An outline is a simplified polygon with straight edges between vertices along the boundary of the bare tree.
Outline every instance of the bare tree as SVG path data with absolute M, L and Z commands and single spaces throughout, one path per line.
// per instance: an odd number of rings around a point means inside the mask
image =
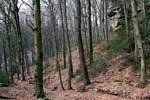
M 76 8 L 76 13 L 77 13 L 75 17 L 76 23 L 76 25 L 75 23 L 77 33 L 78 43 L 79 55 L 81 70 L 83 75 L 83 79 L 84 85 L 89 85 L 90 84 L 90 80 L 88 74 L 87 68 L 85 60 L 84 52 L 82 40 L 81 31 L 81 4 L 80 0 L 75 0 Z

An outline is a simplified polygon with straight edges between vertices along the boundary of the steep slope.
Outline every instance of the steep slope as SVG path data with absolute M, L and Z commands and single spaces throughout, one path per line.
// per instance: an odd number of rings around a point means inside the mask
M 122 68 L 123 56 L 119 55 L 107 61 L 108 65 L 107 70 L 105 73 L 99 73 L 99 75 L 95 78 L 91 80 L 92 84 L 84 88 L 82 86 L 82 82 L 78 80 L 80 76 L 78 75 L 79 67 L 78 51 L 74 50 L 72 53 L 74 72 L 75 77 L 72 81 L 73 90 L 67 90 L 63 91 L 60 86 L 59 80 L 58 73 L 54 71 L 55 60 L 53 58 L 49 59 L 49 65 L 50 65 L 44 72 L 44 87 L 46 95 L 50 100 L 150 100 L 150 88 L 149 86 L 145 87 L 147 88 L 141 89 L 137 87 L 139 79 L 139 74 L 134 72 L 131 65 L 129 64 L 126 68 Z M 16 100 L 37 100 L 37 99 L 33 97 L 34 85 L 34 81 L 33 77 L 34 73 L 34 66 L 32 66 L 31 69 L 31 75 L 27 76 L 27 80 L 26 82 L 16 81 L 11 87 L 7 88 L 0 88 L 0 95 L 2 95 L 13 98 L 16 98 Z M 106 55 L 106 50 L 104 45 L 97 45 L 94 49 L 94 58 L 100 56 L 102 57 Z M 68 69 L 63 69 L 62 72 L 62 77 L 65 88 L 67 88 L 67 73 Z M 81 92 L 82 88 L 85 92 Z

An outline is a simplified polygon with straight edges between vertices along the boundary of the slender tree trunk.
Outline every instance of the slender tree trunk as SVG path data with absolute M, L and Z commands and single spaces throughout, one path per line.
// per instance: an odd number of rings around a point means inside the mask
M 102 6 L 101 8 L 102 8 L 101 10 L 97 2 L 97 0 L 95 0 L 95 4 L 98 9 L 98 15 L 100 23 L 100 27 L 99 30 L 100 28 L 99 32 L 104 33 L 103 28 L 103 24 L 102 26 L 103 22 L 103 5 Z M 103 4 L 103 1 L 103 0 L 101 2 L 101 4 Z M 101 37 L 99 37 L 99 40 L 101 40 Z M 99 36 L 101 36 L 100 33 Z
M 61 70 L 60 65 L 58 65 L 59 67 L 59 78 L 61 86 L 62 89 L 65 90 L 64 88 L 62 79 L 61 74 Z
M 57 40 L 57 34 L 56 33 L 55 25 L 56 23 L 55 23 L 55 20 L 53 24 L 53 28 L 54 28 L 55 53 L 56 53 L 55 56 L 56 57 L 55 60 L 56 60 L 56 68 L 57 68 L 59 75 L 59 79 L 60 79 L 60 85 L 61 85 L 61 87 L 64 90 L 63 82 L 62 82 L 62 77 L 61 77 L 61 68 L 60 68 L 60 64 L 59 64 L 59 57 L 58 57 L 59 55 L 58 55 L 58 42 L 57 42 L 58 40 Z M 54 20 L 54 19 L 53 19 Z
M 126 30 L 126 34 L 129 35 L 128 24 L 128 14 L 126 4 L 126 0 L 122 0 L 124 12 L 125 24 Z
M 91 15 L 91 0 L 87 0 L 88 4 L 88 27 L 89 31 L 88 29 L 89 35 L 89 49 L 90 47 L 89 52 L 89 57 L 90 65 L 92 68 L 93 62 L 93 52 L 92 39 L 92 28 Z
M 8 69 L 7 61 L 6 48 L 5 43 L 3 46 L 3 54 L 5 66 L 5 71 L 8 76 L 9 76 Z
M 108 1 L 104 0 L 104 26 L 105 26 L 104 28 L 105 32 L 105 36 L 108 44 L 109 39 L 108 41 L 108 27 L 107 14 L 107 7 L 106 2 Z
M 34 41 L 35 45 L 35 59 L 36 63 L 35 76 L 35 83 L 36 81 L 35 86 L 35 95 L 37 98 L 41 98 L 45 97 L 43 86 L 43 59 L 42 44 L 42 40 L 41 25 L 41 17 L 40 4 L 40 0 L 33 0 L 33 4 L 34 12 L 33 10 L 34 14 L 33 12 L 34 24 L 34 30 L 35 38 L 34 36 L 35 40 L 35 43 Z
M 55 45 L 54 43 L 55 49 L 55 55 L 56 59 L 55 57 L 56 65 L 56 71 L 58 71 L 60 83 L 62 89 L 64 90 L 64 88 L 61 75 L 61 70 L 59 62 L 59 59 L 58 48 L 59 50 L 58 45 L 59 45 L 58 42 L 57 38 L 56 25 L 56 20 L 54 12 L 53 4 L 52 4 L 51 0 L 48 1 L 51 6 L 50 10 L 51 12 L 52 28 L 52 32 L 54 33 L 54 41 Z M 60 3 L 60 2 L 59 1 L 59 3 Z
M 102 29 L 103 35 L 103 39 L 106 40 L 105 29 L 105 4 L 104 0 L 102 0 L 102 5 L 101 3 L 102 8 L 101 13 L 102 11 Z
M 65 27 L 64 23 L 64 19 L 62 5 L 62 0 L 59 0 L 59 4 L 61 15 L 61 21 L 63 34 L 63 58 L 64 64 L 64 68 L 66 68 L 66 51 L 65 38 L 65 30 L 64 25 Z
M 142 42 L 140 33 L 138 32 L 140 32 L 139 29 L 138 19 L 137 14 L 136 1 L 135 0 L 131 0 L 132 13 L 133 21 L 134 33 L 135 31 L 134 35 L 135 33 L 134 37 L 135 35 L 135 42 L 136 40 L 135 45 L 137 45 L 137 49 L 140 57 L 141 63 L 141 81 L 140 79 L 141 83 L 141 87 L 144 87 L 146 82 L 146 77 L 145 64 L 145 60 L 144 55 Z
M 145 2 L 145 0 L 142 0 L 142 8 L 143 10 L 144 18 L 145 30 L 147 28 L 146 15 Z
M 85 37 L 85 41 L 87 53 L 89 53 L 89 48 L 87 36 L 86 27 L 86 19 L 84 17 L 83 22 L 84 32 L 85 36 L 83 37 Z
M 30 74 L 29 61 L 27 51 L 26 49 L 25 54 L 25 64 L 26 68 L 25 66 L 27 74 Z M 47 53 L 47 55 L 48 55 L 48 54 Z
M 71 47 L 69 35 L 68 26 L 67 15 L 67 11 L 66 2 L 67 4 L 66 0 L 64 0 L 64 7 L 65 11 L 64 9 L 65 23 L 66 36 L 67 40 L 68 52 L 68 63 L 70 72 L 68 73 L 70 73 L 70 77 L 73 78 L 73 67 L 72 60 Z
M 67 41 L 68 51 L 68 66 L 69 64 L 68 69 L 69 67 L 68 72 L 68 88 L 69 90 L 72 89 L 71 82 L 72 77 L 73 79 L 73 66 L 72 61 L 71 48 L 70 40 L 69 36 L 68 27 L 67 14 L 66 0 L 64 0 L 64 13 L 65 19 L 64 17 L 65 23 L 65 28 Z
M 100 40 L 99 31 L 98 23 L 97 14 L 96 7 L 95 9 L 95 20 L 96 32 L 96 42 L 97 44 Z
M 14 53 L 13 52 L 14 58 L 14 59 L 16 70 L 18 80 L 20 80 L 19 72 L 19 68 L 17 62 L 17 58 L 14 48 L 12 48 Z
M 24 68 L 25 70 L 24 66 L 25 68 L 24 63 L 24 54 L 23 50 L 22 37 L 21 29 L 19 19 L 19 9 L 17 3 L 14 3 L 15 9 L 14 7 L 15 12 L 14 13 L 16 25 L 17 36 L 18 48 L 18 54 L 19 52 L 18 56 L 19 60 L 19 65 L 21 68 L 21 80 L 24 81 L 25 81 L 25 79 Z
M 77 14 L 75 18 L 77 19 L 75 19 L 76 21 L 76 25 L 75 23 L 76 27 L 78 39 L 78 42 L 79 56 L 80 61 L 81 69 L 83 75 L 83 79 L 84 85 L 89 85 L 90 84 L 90 80 L 88 74 L 87 68 L 84 56 L 84 52 L 82 40 L 81 31 L 81 5 L 80 0 L 75 0 L 76 6 L 76 8 Z
M 10 73 L 11 83 L 15 82 L 14 81 L 13 75 L 13 71 L 12 68 L 13 70 L 12 66 L 13 67 L 12 63 L 12 59 L 11 46 L 10 36 L 9 32 L 9 28 L 11 28 L 9 24 L 11 24 L 9 22 L 4 24 L 6 25 L 6 33 L 8 42 L 8 46 L 9 60 L 9 65 Z

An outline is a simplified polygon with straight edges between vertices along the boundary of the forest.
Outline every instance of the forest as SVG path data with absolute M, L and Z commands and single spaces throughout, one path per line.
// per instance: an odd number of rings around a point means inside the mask
M 0 100 L 150 100 L 150 0 L 0 0 Z

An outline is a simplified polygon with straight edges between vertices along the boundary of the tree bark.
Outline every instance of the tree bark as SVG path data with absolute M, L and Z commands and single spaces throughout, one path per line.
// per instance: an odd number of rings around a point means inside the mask
M 59 0 L 59 4 L 61 15 L 61 22 L 62 26 L 63 38 L 63 58 L 64 64 L 64 68 L 66 68 L 66 51 L 65 38 L 65 34 L 64 21 L 63 11 L 62 6 L 62 0 Z
M 125 24 L 126 30 L 126 34 L 129 35 L 128 24 L 128 14 L 126 4 L 126 0 L 122 0 L 124 12 Z
M 24 70 L 25 69 L 24 62 L 24 54 L 23 50 L 22 37 L 21 29 L 20 25 L 19 16 L 19 9 L 17 3 L 18 5 L 18 1 L 13 1 L 14 7 L 14 12 L 13 12 L 15 19 L 16 29 L 17 35 L 18 49 L 18 54 L 19 52 L 18 56 L 19 60 L 19 65 L 21 68 L 21 80 L 24 81 L 25 81 L 25 77 Z
M 10 32 L 9 29 L 10 27 L 11 29 L 10 24 L 9 22 L 5 22 L 6 28 L 6 32 L 8 43 L 8 49 L 9 59 L 9 63 L 10 75 L 11 83 L 15 82 L 14 81 L 13 75 L 13 71 L 12 68 L 13 70 L 12 66 L 13 67 L 12 63 L 12 59 L 11 46 L 10 34 L 8 33 Z
M 76 17 L 75 21 L 76 19 L 75 23 L 77 24 L 75 24 L 77 33 L 78 41 L 79 56 L 81 69 L 83 76 L 83 81 L 85 86 L 90 84 L 90 81 L 88 73 L 86 64 L 84 56 L 84 52 L 82 40 L 81 31 L 81 5 L 80 0 L 75 0 L 76 5 L 76 9 L 77 13 L 75 19 Z
M 108 41 L 108 27 L 107 14 L 107 7 L 106 2 L 108 1 L 104 0 L 104 24 L 105 36 L 108 44 L 109 39 Z
M 3 54 L 5 66 L 5 71 L 8 76 L 9 76 L 8 69 L 7 61 L 6 48 L 5 43 L 3 46 Z
M 93 60 L 93 52 L 92 39 L 92 27 L 91 14 L 91 0 L 87 0 L 88 4 L 88 25 L 89 39 L 89 49 L 90 47 L 89 52 L 89 57 L 90 65 L 92 68 Z
M 43 59 L 42 44 L 42 40 L 41 25 L 41 17 L 40 4 L 40 0 L 33 0 L 33 4 L 34 12 L 33 10 L 34 14 L 33 12 L 34 24 L 34 34 L 35 38 L 34 36 L 35 42 L 34 40 L 35 48 L 35 59 L 36 63 L 35 76 L 35 94 L 34 94 L 37 98 L 41 98 L 45 97 L 43 86 Z
M 144 87 L 146 82 L 146 77 L 145 64 L 145 60 L 144 55 L 142 42 L 140 33 L 138 32 L 140 32 L 139 29 L 138 19 L 137 14 L 136 1 L 135 0 L 131 0 L 132 14 L 133 20 L 132 18 L 133 22 L 134 31 L 135 33 L 134 32 L 135 36 L 134 34 L 135 38 L 135 42 L 136 40 L 135 44 L 137 47 L 138 52 L 140 57 L 141 63 L 141 81 L 140 79 L 141 83 L 141 87 Z
M 68 51 L 68 58 L 69 72 L 71 74 L 69 74 L 72 79 L 73 77 L 73 67 L 72 60 L 71 47 L 69 35 L 68 26 L 67 15 L 67 11 L 66 2 L 67 4 L 66 0 L 64 0 L 64 9 L 65 23 L 65 28 L 67 41 Z

